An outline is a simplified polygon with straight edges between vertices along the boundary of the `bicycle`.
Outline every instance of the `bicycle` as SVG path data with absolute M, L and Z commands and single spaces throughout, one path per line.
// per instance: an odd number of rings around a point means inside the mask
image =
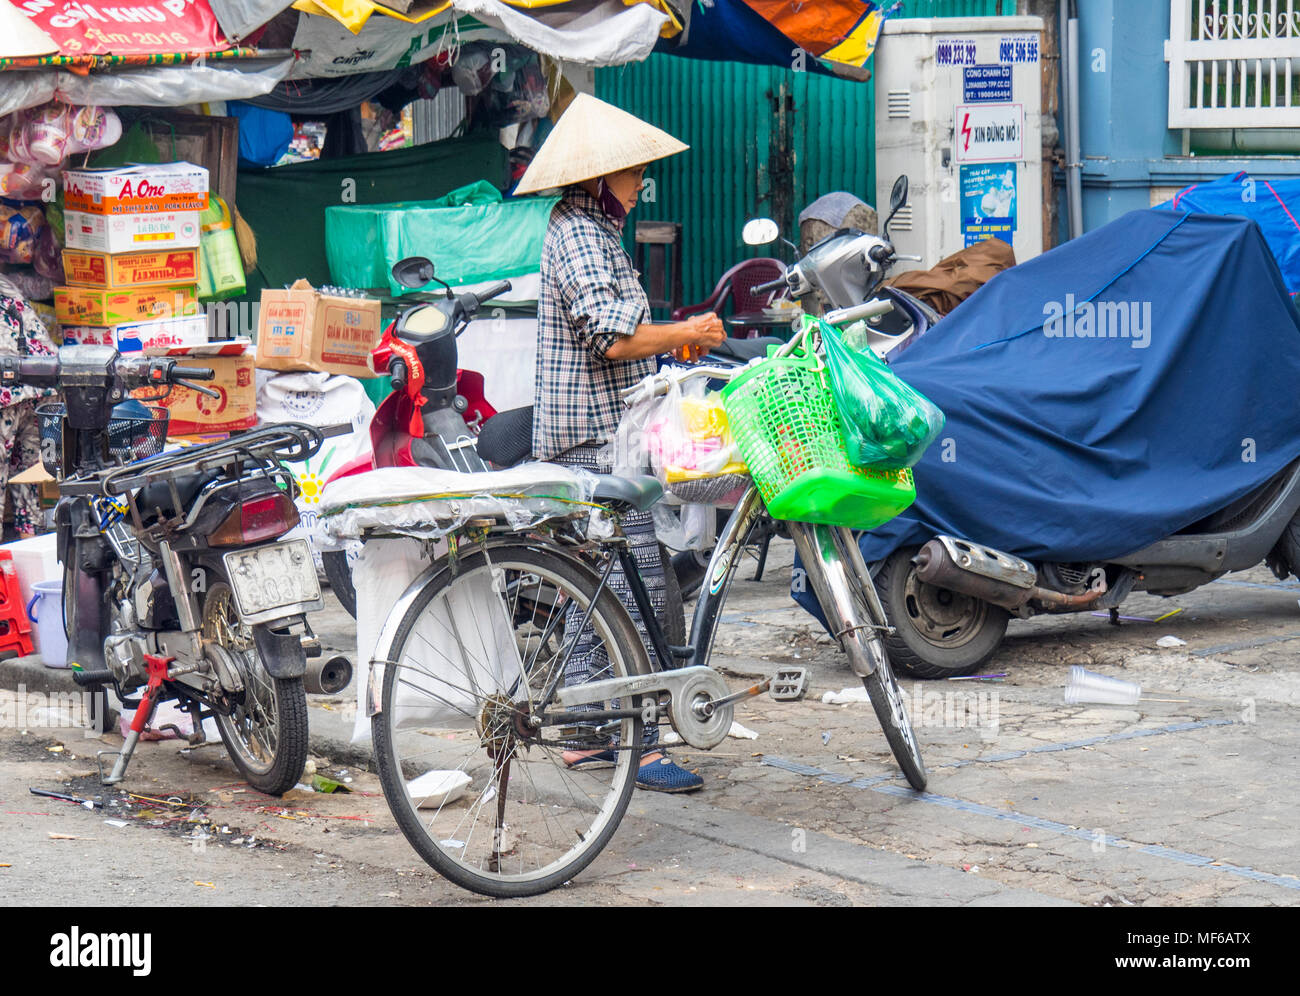
M 447 548 L 398 598 L 378 638 L 366 690 L 376 761 L 387 800 L 408 842 L 441 875 L 469 890 L 500 898 L 539 894 L 570 880 L 593 861 L 615 832 L 633 791 L 646 727 L 667 719 L 686 744 L 702 750 L 720 745 L 731 727 L 735 701 L 771 690 L 776 699 L 801 697 L 807 679 L 804 668 L 780 668 L 772 678 L 733 693 L 708 662 L 718 622 L 748 535 L 765 510 L 758 489 L 750 482 L 718 539 L 684 647 L 668 644 L 618 522 L 621 512 L 646 510 L 664 494 L 658 479 L 593 475 L 541 463 L 474 476 L 419 468 L 381 471 L 335 484 L 324 496 L 322 517 L 338 535 L 420 535 L 445 539 Z M 865 686 L 894 755 L 912 788 L 925 790 L 925 767 L 882 641 L 891 630 L 853 535 L 848 528 L 787 522 L 831 629 Z M 657 660 L 673 666 L 655 669 L 627 610 L 607 585 L 615 564 L 622 565 Z M 704 366 L 657 374 L 633 390 L 656 390 L 671 377 L 727 379 L 745 369 Z M 566 668 L 579 645 L 608 662 L 582 682 L 566 681 Z M 564 752 L 600 751 L 570 767 Z

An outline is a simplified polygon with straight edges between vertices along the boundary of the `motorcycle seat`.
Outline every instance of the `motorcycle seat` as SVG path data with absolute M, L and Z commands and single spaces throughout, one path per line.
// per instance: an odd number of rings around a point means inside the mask
M 222 475 L 222 471 L 219 469 L 179 475 L 169 480 L 156 481 L 142 487 L 136 495 L 136 501 L 142 516 L 146 518 L 152 517 L 157 508 L 172 512 L 187 510 L 192 504 L 204 486 Z M 174 482 L 180 501 L 180 510 L 172 509 L 172 496 L 170 486 Z
M 742 339 L 729 337 L 721 344 L 710 351 L 710 355 L 745 362 L 757 358 L 766 357 L 768 346 L 781 346 L 785 341 L 778 337 L 760 337 L 749 339 Z
M 534 410 L 532 406 L 500 412 L 484 422 L 476 443 L 476 448 L 480 457 L 499 468 L 511 467 L 528 460 L 532 452 L 532 443 Z

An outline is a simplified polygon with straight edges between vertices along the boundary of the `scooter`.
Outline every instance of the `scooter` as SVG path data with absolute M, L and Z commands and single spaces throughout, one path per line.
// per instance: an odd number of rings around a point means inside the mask
M 836 231 L 811 247 L 809 251 L 788 268 L 783 276 L 754 288 L 757 293 L 780 289 L 797 302 L 808 303 L 818 296 L 827 309 L 847 309 L 873 301 L 887 301 L 893 308 L 866 320 L 868 339 L 875 353 L 883 359 L 900 353 L 928 331 L 941 317 L 928 305 L 904 291 L 882 284 L 894 264 L 903 260 L 920 261 L 920 257 L 898 254 L 889 240 L 889 228 L 899 210 L 907 204 L 909 183 L 906 174 L 898 177 L 891 190 L 890 211 L 878 236 L 847 228 Z M 797 247 L 781 236 L 777 223 L 764 217 L 747 221 L 742 233 L 743 240 L 750 246 L 768 245 L 780 239 L 797 252 Z
M 1300 461 L 1296 461 L 1243 497 L 1176 534 L 1114 560 L 1087 563 L 1031 562 L 961 537 L 938 536 L 919 547 L 903 547 L 870 568 L 893 631 L 884 638 L 892 661 L 899 670 L 917 678 L 940 678 L 972 673 L 985 664 L 999 647 L 1012 614 L 1023 619 L 1037 614 L 1107 610 L 1115 620 L 1121 603 L 1136 590 L 1169 597 L 1189 592 L 1230 572 L 1249 569 L 1263 561 L 1279 579 L 1300 575 Z M 867 326 L 873 349 L 884 359 L 896 356 L 940 319 L 920 301 L 881 283 L 893 262 L 900 259 L 888 241 L 888 225 L 907 198 L 907 177 L 896 181 L 891 196 L 891 211 L 880 238 L 847 231 L 836 232 L 815 246 L 781 278 L 789 293 L 798 299 L 815 291 L 837 306 L 884 295 L 896 304 L 890 328 Z M 758 218 L 747 226 L 747 236 L 762 244 L 778 238 L 774 224 Z
M 396 282 L 413 290 L 435 282 L 446 288 L 443 298 L 409 307 L 387 328 L 372 355 L 375 370 L 385 370 L 392 379 L 393 392 L 379 405 L 369 427 L 373 453 L 350 461 L 328 478 L 327 483 L 382 467 L 425 466 L 470 473 L 490 470 L 476 449 L 478 429 L 498 414 L 484 396 L 484 376 L 479 372 L 459 369 L 456 340 L 478 313 L 483 303 L 512 289 L 510 281 L 499 282 L 480 293 L 454 294 L 450 285 L 435 276 L 433 263 L 425 257 L 407 257 L 391 269 Z M 356 601 L 348 551 L 323 551 L 322 562 L 328 582 L 343 606 L 355 617 Z

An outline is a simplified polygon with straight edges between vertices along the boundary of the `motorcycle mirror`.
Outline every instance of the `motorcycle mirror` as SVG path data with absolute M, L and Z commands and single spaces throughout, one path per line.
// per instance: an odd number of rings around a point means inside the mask
M 752 246 L 767 245 L 777 240 L 780 235 L 779 228 L 776 222 L 769 218 L 756 218 L 748 221 L 742 231 L 742 238 L 745 244 Z
M 415 289 L 422 287 L 435 280 L 434 264 L 428 258 L 420 256 L 411 256 L 403 259 L 394 264 L 391 271 L 395 281 L 405 287 Z
M 890 206 L 891 216 L 906 204 L 908 198 L 909 184 L 909 179 L 906 174 L 902 174 L 896 179 L 891 190 L 890 199 Z
M 888 234 L 889 226 L 897 212 L 906 204 L 908 195 L 909 182 L 907 174 L 902 174 L 897 177 L 891 189 L 890 200 L 890 212 L 882 227 L 882 238 L 888 241 Z

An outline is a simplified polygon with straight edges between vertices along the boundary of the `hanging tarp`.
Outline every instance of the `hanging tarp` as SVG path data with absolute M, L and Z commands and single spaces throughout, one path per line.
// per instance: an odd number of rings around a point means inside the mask
M 446 12 L 418 23 L 387 17 L 371 17 L 357 33 L 351 30 L 333 17 L 301 14 L 295 31 L 292 48 L 301 56 L 292 76 L 299 79 L 343 76 L 402 68 L 422 62 L 438 53 L 475 40 L 501 41 L 500 33 L 487 27 L 455 24 L 453 13 Z
M 240 41 L 291 5 L 292 0 L 207 0 L 225 36 L 232 41 Z
M 651 3 L 624 4 L 623 0 L 548 0 L 533 10 L 495 0 L 457 0 L 439 5 L 442 9 L 412 8 L 409 15 L 398 16 L 389 8 L 371 5 L 388 16 L 371 17 L 364 0 L 302 0 L 294 6 L 305 12 L 297 24 L 292 47 L 302 57 L 293 74 L 294 78 L 329 77 L 406 67 L 477 41 L 508 44 L 517 43 L 557 60 L 594 66 L 618 65 L 647 58 L 665 29 L 672 29 L 675 20 Z
M 168 107 L 226 99 L 247 99 L 269 93 L 286 77 L 295 62 L 292 57 L 278 59 L 250 58 L 224 65 L 215 62 L 203 65 L 152 65 L 107 72 L 83 73 L 50 69 L 39 71 L 10 71 L 0 74 L 0 116 L 29 107 L 36 107 L 53 100 L 75 105 L 121 106 L 126 105 Z
M 898 5 L 882 10 L 882 4 L 863 0 L 825 0 L 816 4 L 794 0 L 713 0 L 693 8 L 685 37 L 660 42 L 659 51 L 698 59 L 777 65 L 804 71 L 831 72 L 856 79 L 868 79 L 866 65 L 874 50 L 883 21 Z
M 596 27 L 610 28 L 609 21 L 629 9 L 645 8 L 637 12 L 643 19 L 648 10 L 658 14 L 653 20 L 656 33 L 669 37 L 681 31 L 682 21 L 675 7 L 681 7 L 684 0 L 523 0 L 400 0 L 383 4 L 365 0 L 298 0 L 292 5 L 299 11 L 333 17 L 353 31 L 359 31 L 374 13 L 416 24 L 445 12 L 482 17 L 488 25 L 507 31 L 513 40 L 528 44 L 523 34 L 534 33 L 540 29 L 579 30 Z
M 230 47 L 207 0 L 159 0 L 129 4 L 79 2 L 75 0 L 18 0 L 16 7 L 57 44 L 60 54 L 73 56 L 94 55 L 147 55 L 163 53 L 197 53 L 223 50 Z
M 1243 171 L 1206 183 L 1194 184 L 1183 189 L 1171 200 L 1158 205 L 1158 209 L 1225 215 L 1236 215 L 1250 218 L 1258 224 L 1278 264 L 1289 292 L 1293 297 L 1300 293 L 1300 179 L 1272 180 L 1255 179 Z

